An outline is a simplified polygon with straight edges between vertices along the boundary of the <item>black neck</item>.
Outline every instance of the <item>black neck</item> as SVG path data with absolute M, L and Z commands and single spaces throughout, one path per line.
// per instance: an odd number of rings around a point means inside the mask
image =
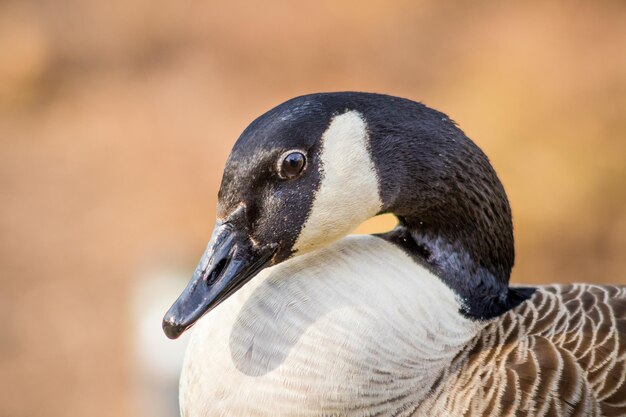
M 462 312 L 466 316 L 482 320 L 499 316 L 528 298 L 532 293 L 532 289 L 524 290 L 510 288 L 508 284 L 511 267 L 493 258 L 487 253 L 473 253 L 468 248 L 475 248 L 477 242 L 481 242 L 481 237 L 477 236 L 469 243 L 464 241 L 471 238 L 469 234 L 465 236 L 459 235 L 453 238 L 436 229 L 430 229 L 423 221 L 413 221 L 400 217 L 398 226 L 392 231 L 381 236 L 387 240 L 398 245 L 410 254 L 416 262 L 429 269 L 458 294 L 463 303 Z
M 464 314 L 479 319 L 488 319 L 504 313 L 528 297 L 527 291 L 509 289 L 509 279 L 514 262 L 514 241 L 510 207 L 503 187 L 484 153 L 451 121 L 441 113 L 414 103 L 413 105 L 382 118 L 368 117 L 370 124 L 372 154 L 377 166 L 384 212 L 396 214 L 400 222 L 399 227 L 384 236 L 410 253 L 417 261 L 430 269 L 462 298 Z

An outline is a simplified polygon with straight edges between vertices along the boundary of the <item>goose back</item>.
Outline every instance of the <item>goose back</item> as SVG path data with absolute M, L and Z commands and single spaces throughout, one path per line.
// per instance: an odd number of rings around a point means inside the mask
M 442 383 L 420 407 L 420 415 L 485 416 L 626 416 L 626 287 L 576 284 L 539 287 L 531 299 L 490 324 L 468 345 L 442 377 Z

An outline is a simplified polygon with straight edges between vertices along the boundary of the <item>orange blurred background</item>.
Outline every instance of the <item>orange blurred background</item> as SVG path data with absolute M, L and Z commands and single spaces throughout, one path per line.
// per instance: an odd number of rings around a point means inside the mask
M 381 92 L 414 99 L 449 114 L 489 155 L 507 190 L 513 207 L 518 259 L 512 280 L 519 283 L 587 282 L 626 283 L 626 3 L 622 1 L 513 2 L 419 1 L 224 2 L 124 0 L 4 1 L 0 4 L 0 246 L 0 417 L 49 416 L 176 416 L 176 380 L 185 341 L 167 341 L 160 331 L 160 318 L 188 279 L 210 235 L 222 167 L 231 146 L 250 120 L 287 98 L 311 92 L 345 90 Z M 390 227 L 385 219 L 372 222 L 360 231 Z

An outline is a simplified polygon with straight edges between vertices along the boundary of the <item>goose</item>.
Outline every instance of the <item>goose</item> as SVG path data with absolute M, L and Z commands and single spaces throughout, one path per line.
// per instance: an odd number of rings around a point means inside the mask
M 581 284 L 516 287 L 508 284 L 515 257 L 511 212 L 505 191 L 487 157 L 447 115 L 408 99 L 370 93 L 342 92 L 305 95 L 286 101 L 254 120 L 238 138 L 226 163 L 219 194 L 215 229 L 189 283 L 162 320 L 165 334 L 173 340 L 195 324 L 186 353 L 180 383 L 180 410 L 184 417 L 236 416 L 626 416 L 626 287 Z M 375 235 L 349 235 L 362 222 L 381 213 L 393 213 L 399 221 L 392 231 Z

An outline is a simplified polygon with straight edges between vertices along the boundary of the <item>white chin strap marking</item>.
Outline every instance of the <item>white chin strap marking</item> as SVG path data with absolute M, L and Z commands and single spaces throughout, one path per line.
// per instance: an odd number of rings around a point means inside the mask
M 368 148 L 369 140 L 366 123 L 358 111 L 350 111 L 334 117 L 322 137 L 321 160 L 321 182 L 308 217 L 294 247 L 295 252 L 303 253 L 323 246 L 348 234 L 361 223 L 375 215 L 380 211 L 382 204 L 380 197 L 377 173 Z

